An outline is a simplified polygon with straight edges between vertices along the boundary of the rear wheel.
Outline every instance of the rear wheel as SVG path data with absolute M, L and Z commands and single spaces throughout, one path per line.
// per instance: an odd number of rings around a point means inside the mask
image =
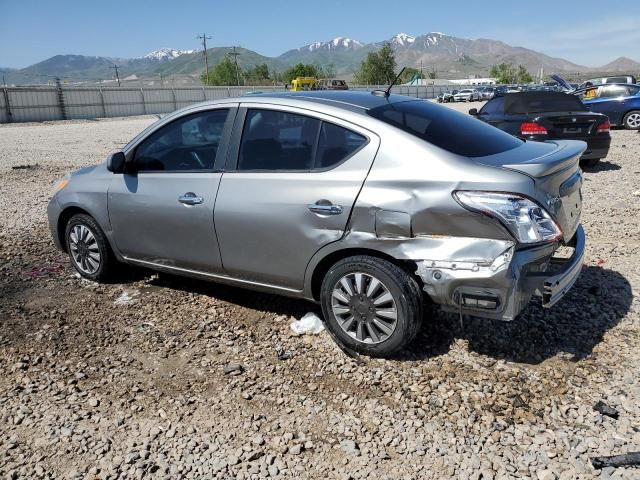
M 104 281 L 109 279 L 115 267 L 116 260 L 105 236 L 98 224 L 92 217 L 86 214 L 75 214 L 66 225 L 65 234 L 66 245 L 72 265 L 81 276 L 90 280 L 98 282 Z
M 321 289 L 321 303 L 327 327 L 336 341 L 341 347 L 372 356 L 383 357 L 392 355 L 400 351 L 410 343 L 418 332 L 421 323 L 423 307 L 421 291 L 416 279 L 395 264 L 379 258 L 367 256 L 353 256 L 342 260 L 333 265 L 324 277 Z
M 640 110 L 633 110 L 635 111 L 628 112 L 625 116 L 623 120 L 623 124 L 625 128 L 631 130 L 636 129 L 640 129 Z

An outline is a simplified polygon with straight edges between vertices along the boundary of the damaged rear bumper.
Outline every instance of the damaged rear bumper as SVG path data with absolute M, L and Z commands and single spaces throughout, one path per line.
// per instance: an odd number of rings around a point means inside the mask
M 423 260 L 417 262 L 417 273 L 423 281 L 424 289 L 436 303 L 440 304 L 444 310 L 495 319 L 511 321 L 525 308 L 533 295 L 542 296 L 543 307 L 551 307 L 563 297 L 576 281 L 582 268 L 585 245 L 584 229 L 580 225 L 568 246 L 575 248 L 570 259 L 559 260 L 552 257 L 558 245 L 552 244 L 517 250 L 512 246 L 499 255 L 489 264 L 453 260 L 441 261 Z

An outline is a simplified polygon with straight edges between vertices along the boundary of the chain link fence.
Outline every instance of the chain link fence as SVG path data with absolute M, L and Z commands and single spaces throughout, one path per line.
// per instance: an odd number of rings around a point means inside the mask
M 0 96 L 0 123 L 23 122 L 36 122 L 71 119 L 87 119 L 169 113 L 177 109 L 202 101 L 241 96 L 251 92 L 271 92 L 286 91 L 283 86 L 241 87 L 148 87 L 144 88 L 122 87 L 72 87 L 59 85 L 36 87 L 3 87 Z M 391 93 L 413 96 L 424 99 L 435 98 L 442 92 L 456 87 L 451 85 L 430 85 L 426 86 L 394 86 Z M 382 85 L 354 85 L 349 89 L 369 91 L 376 89 L 387 89 Z

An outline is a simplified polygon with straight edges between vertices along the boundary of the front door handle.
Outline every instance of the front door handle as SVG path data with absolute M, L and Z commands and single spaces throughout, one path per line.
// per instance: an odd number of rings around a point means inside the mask
M 188 192 L 178 197 L 178 201 L 186 205 L 193 205 L 202 204 L 205 200 L 201 197 L 192 192 Z
M 327 201 L 319 201 L 313 204 L 308 204 L 307 207 L 311 212 L 324 215 L 340 215 L 343 211 L 343 207 L 340 205 L 334 205 Z

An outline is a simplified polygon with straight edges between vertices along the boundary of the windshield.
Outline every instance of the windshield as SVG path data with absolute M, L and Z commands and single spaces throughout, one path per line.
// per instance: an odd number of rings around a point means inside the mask
M 425 101 L 407 101 L 388 104 L 369 110 L 368 114 L 375 118 L 415 136 L 429 143 L 452 153 L 468 157 L 482 157 L 507 151 L 519 147 L 523 142 L 505 132 L 463 113 Z
M 527 92 L 518 94 L 509 94 L 505 96 L 505 113 L 510 114 L 542 113 L 549 112 L 569 112 L 586 111 L 588 110 L 578 97 L 574 95 L 555 92 Z

